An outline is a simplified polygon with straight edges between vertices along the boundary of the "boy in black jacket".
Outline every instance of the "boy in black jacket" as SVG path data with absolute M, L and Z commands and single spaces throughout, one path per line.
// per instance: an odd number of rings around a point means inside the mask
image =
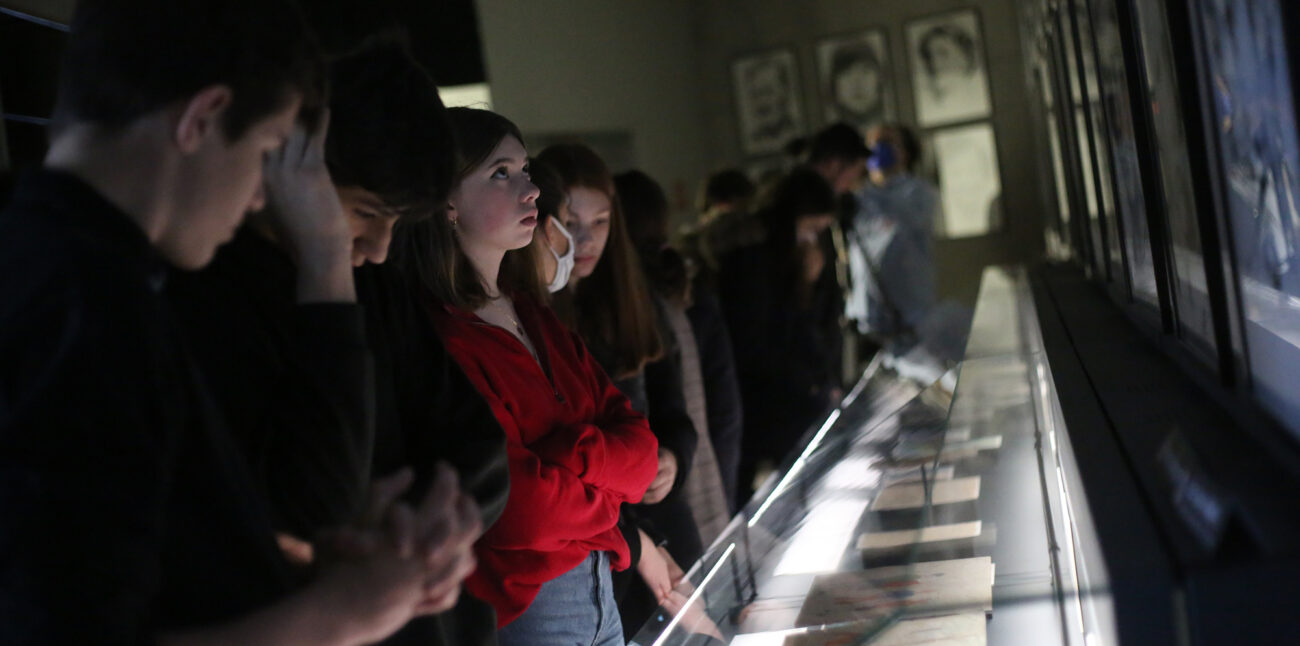
M 329 544 L 350 554 L 324 560 L 310 583 L 300 586 L 275 544 L 269 512 L 162 293 L 168 270 L 201 268 L 249 211 L 261 208 L 264 156 L 277 188 L 320 199 L 322 126 L 310 134 L 295 121 L 320 100 L 320 60 L 296 10 L 284 0 L 81 0 L 73 20 L 46 167 L 23 177 L 0 217 L 0 518 L 0 644 L 369 644 L 431 609 L 429 601 L 457 588 L 476 520 L 446 470 L 429 496 L 414 508 L 393 501 L 410 483 L 409 471 L 376 484 L 359 524 L 335 533 Z

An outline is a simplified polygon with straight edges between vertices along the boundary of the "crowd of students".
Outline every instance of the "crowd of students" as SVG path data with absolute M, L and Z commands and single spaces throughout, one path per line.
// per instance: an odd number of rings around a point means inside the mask
M 80 0 L 73 20 L 44 167 L 22 174 L 0 219 L 0 644 L 621 644 L 661 605 L 680 610 L 682 573 L 726 527 L 763 469 L 792 450 L 799 435 L 842 396 L 845 265 L 835 235 L 844 203 L 866 174 L 864 135 L 837 125 L 813 138 L 807 163 L 782 177 L 761 200 L 745 177 L 723 172 L 711 180 L 706 215 L 685 239 L 670 232 L 670 205 L 657 181 L 638 170 L 614 176 L 595 152 L 577 143 L 530 151 L 514 123 L 488 110 L 444 107 L 432 79 L 395 40 L 378 38 L 326 61 L 290 0 Z

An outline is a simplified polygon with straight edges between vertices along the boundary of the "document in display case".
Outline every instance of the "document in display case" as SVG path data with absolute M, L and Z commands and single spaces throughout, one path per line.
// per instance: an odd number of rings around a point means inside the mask
M 875 615 L 886 616 L 903 609 L 910 616 L 944 615 L 975 611 L 992 612 L 993 565 L 989 557 L 918 563 L 908 565 L 822 575 L 816 578 L 796 621 L 797 626 L 819 626 L 858 620 Z
M 868 635 L 868 631 L 875 627 L 859 623 L 837 628 L 814 631 L 786 637 L 783 646 L 852 646 L 859 643 L 865 635 L 873 646 L 983 646 L 987 645 L 985 613 L 979 612 L 918 619 L 903 620 L 884 626 L 875 635 Z
M 980 477 L 975 476 L 928 484 L 920 483 L 897 484 L 884 489 L 872 504 L 871 509 L 875 511 L 884 511 L 924 507 L 928 504 L 946 504 L 976 500 L 979 496 Z

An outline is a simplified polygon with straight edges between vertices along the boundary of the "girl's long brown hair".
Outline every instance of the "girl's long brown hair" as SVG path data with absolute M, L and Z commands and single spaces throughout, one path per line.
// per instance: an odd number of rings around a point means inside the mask
M 565 191 L 582 186 L 607 195 L 611 202 L 610 234 L 603 253 L 592 274 L 557 296 L 556 309 L 589 342 L 597 340 L 614 350 L 616 363 L 610 371 L 613 378 L 620 379 L 639 373 L 646 363 L 660 358 L 665 350 L 658 331 L 656 310 L 627 232 L 611 174 L 602 159 L 589 148 L 580 144 L 555 144 L 542 151 L 537 159 L 553 168 L 560 177 Z M 571 307 L 567 307 L 566 298 L 571 298 Z
M 416 289 L 446 304 L 473 311 L 491 300 L 480 275 L 460 248 L 454 230 L 444 212 L 426 220 L 407 223 L 399 220 L 392 244 L 392 262 L 398 272 L 412 281 Z M 513 136 L 523 144 L 523 138 L 515 124 L 491 111 L 468 108 L 449 108 L 446 113 L 458 143 L 458 167 L 452 189 L 489 156 L 505 136 Z M 504 293 L 528 295 L 539 302 L 546 302 L 546 291 L 537 272 L 533 244 L 505 253 L 498 278 L 498 288 Z

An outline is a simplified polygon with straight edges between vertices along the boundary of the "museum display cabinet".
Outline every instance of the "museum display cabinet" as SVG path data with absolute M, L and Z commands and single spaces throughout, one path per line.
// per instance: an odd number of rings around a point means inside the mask
M 633 639 L 638 646 L 724 643 L 736 645 L 884 644 L 1043 645 L 1286 643 L 1300 592 L 1294 584 L 1300 520 L 1294 512 L 1300 489 L 1287 447 L 1255 440 L 1242 408 L 1222 399 L 1132 323 L 1102 289 L 1073 266 L 1045 264 L 1029 268 L 986 269 L 963 361 L 931 383 L 902 376 L 891 358 L 877 357 L 842 404 L 807 434 L 799 449 L 767 482 L 677 587 L 670 601 Z
M 807 435 L 800 451 L 772 476 L 676 589 L 671 609 L 663 608 L 634 638 L 640 646 L 723 642 L 736 645 L 785 644 L 1114 644 L 1115 627 L 1104 563 L 1087 506 L 1080 504 L 1077 471 L 1042 345 L 1025 272 L 992 268 L 985 275 L 964 361 L 930 384 L 902 376 L 889 359 L 879 355 L 841 405 Z

